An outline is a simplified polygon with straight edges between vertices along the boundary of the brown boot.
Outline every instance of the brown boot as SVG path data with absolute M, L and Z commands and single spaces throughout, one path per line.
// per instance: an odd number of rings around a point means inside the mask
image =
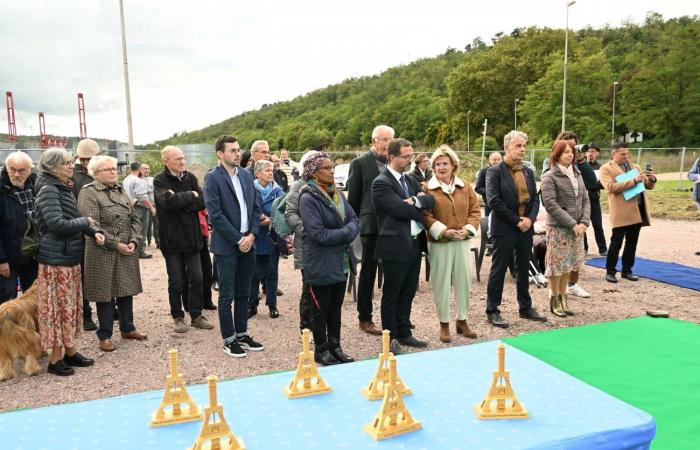
M 382 330 L 376 327 L 376 325 L 372 322 L 371 321 L 367 322 L 360 321 L 359 324 L 359 328 L 365 332 L 371 335 L 382 335 Z
M 575 313 L 568 309 L 568 295 L 566 294 L 560 294 L 560 297 L 563 311 L 564 311 L 567 316 L 571 316 L 575 315 Z
M 470 329 L 468 325 L 466 320 L 457 320 L 456 323 L 456 327 L 457 333 L 469 338 L 477 338 L 477 334 Z
M 448 343 L 451 342 L 451 339 L 449 327 L 449 323 L 446 323 L 440 322 L 440 327 L 439 340 L 444 343 Z

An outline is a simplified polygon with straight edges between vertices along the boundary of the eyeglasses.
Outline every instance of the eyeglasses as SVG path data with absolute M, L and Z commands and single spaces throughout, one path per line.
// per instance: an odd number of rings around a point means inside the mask
M 62 165 L 67 166 L 72 166 L 74 165 L 74 161 L 73 160 L 69 160 L 67 161 L 63 161 Z
M 331 165 L 329 166 L 321 166 L 317 169 L 320 170 L 332 170 L 333 168 L 333 166 Z
M 106 172 L 117 172 L 117 169 L 113 167 L 111 168 L 100 169 L 96 171 L 95 172 L 95 173 Z

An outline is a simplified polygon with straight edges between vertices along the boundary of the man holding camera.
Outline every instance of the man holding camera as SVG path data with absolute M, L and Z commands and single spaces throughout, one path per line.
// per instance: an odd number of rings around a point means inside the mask
M 606 281 L 617 284 L 616 271 L 617 260 L 624 238 L 625 246 L 622 258 L 621 277 L 631 281 L 637 281 L 638 277 L 631 272 L 634 264 L 638 239 L 641 227 L 650 225 L 650 215 L 644 192 L 625 201 L 624 192 L 632 188 L 639 182 L 643 182 L 645 188 L 649 190 L 653 189 L 657 180 L 649 163 L 644 173 L 638 165 L 629 162 L 629 151 L 628 144 L 624 142 L 617 142 L 612 145 L 610 162 L 602 166 L 600 170 L 601 183 L 607 191 L 612 229 L 612 234 L 607 256 L 606 269 Z M 616 177 L 634 169 L 639 173 L 635 178 L 622 182 L 617 182 Z
M 604 188 L 597 178 L 595 188 L 587 187 L 591 208 L 591 213 L 590 218 L 600 256 L 607 256 L 607 247 L 602 222 L 602 212 L 600 204 L 600 190 Z M 600 170 L 601 165 L 597 160 L 600 150 L 597 144 L 590 142 L 586 154 L 590 167 L 594 170 Z M 588 244 L 584 234 L 584 247 L 587 252 Z

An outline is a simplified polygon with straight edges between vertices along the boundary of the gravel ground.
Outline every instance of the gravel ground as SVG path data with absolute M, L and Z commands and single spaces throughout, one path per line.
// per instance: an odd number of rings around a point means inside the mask
M 300 346 L 298 326 L 298 300 L 300 293 L 300 272 L 294 271 L 291 258 L 281 262 L 280 288 L 285 294 L 277 300 L 281 316 L 275 320 L 270 318 L 265 307 L 248 323 L 251 335 L 266 346 L 265 352 L 251 353 L 244 359 L 233 359 L 223 354 L 216 313 L 205 310 L 205 314 L 216 326 L 215 330 L 205 331 L 191 328 L 183 335 L 173 333 L 167 299 L 167 284 L 164 261 L 158 250 L 151 248 L 154 258 L 142 261 L 142 276 L 145 292 L 134 299 L 137 329 L 150 335 L 146 342 L 122 341 L 115 325 L 115 344 L 119 347 L 114 353 L 101 353 L 94 333 L 82 333 L 78 345 L 79 352 L 96 360 L 92 368 L 78 369 L 73 377 L 59 378 L 45 372 L 46 358 L 41 360 L 42 371 L 37 377 L 28 377 L 22 373 L 20 364 L 16 364 L 17 377 L 0 384 L 0 411 L 88 400 L 163 388 L 167 367 L 167 349 L 179 349 L 180 369 L 189 384 L 205 383 L 207 375 L 216 374 L 221 379 L 243 378 L 273 371 L 294 369 Z M 577 312 L 576 316 L 562 319 L 548 313 L 547 289 L 531 289 L 535 307 L 542 312 L 547 312 L 548 322 L 544 324 L 518 319 L 514 283 L 508 275 L 504 291 L 503 316 L 511 322 L 511 328 L 504 330 L 492 327 L 485 320 L 486 281 L 491 261 L 487 256 L 481 269 L 482 282 L 473 281 L 470 325 L 478 334 L 480 339 L 472 340 L 454 335 L 452 344 L 441 344 L 438 339 L 438 324 L 430 288 L 423 275 L 413 308 L 412 321 L 416 326 L 415 335 L 431 342 L 427 350 L 507 337 L 535 331 L 623 319 L 643 315 L 646 309 L 667 309 L 674 318 L 700 323 L 700 293 L 643 279 L 636 283 L 623 280 L 615 285 L 604 282 L 604 270 L 584 267 L 580 282 L 593 296 L 589 299 L 570 299 L 570 307 Z M 698 222 L 683 222 L 654 219 L 651 227 L 642 229 L 638 251 L 639 256 L 700 267 L 700 257 L 693 255 L 700 247 L 697 243 Z M 372 358 L 381 348 L 381 337 L 370 336 L 357 329 L 357 315 L 352 296 L 348 293 L 343 309 L 343 349 L 357 359 Z M 378 307 L 381 294 L 378 290 L 375 296 L 375 322 L 379 323 Z M 594 242 L 591 229 L 588 242 Z M 608 232 L 607 215 L 604 220 Z

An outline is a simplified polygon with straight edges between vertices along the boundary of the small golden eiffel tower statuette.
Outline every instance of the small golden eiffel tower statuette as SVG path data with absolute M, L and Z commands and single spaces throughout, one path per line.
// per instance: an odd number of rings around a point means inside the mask
M 234 435 L 231 431 L 223 414 L 223 406 L 217 402 L 217 377 L 211 374 L 207 379 L 208 383 L 209 397 L 210 405 L 204 409 L 204 420 L 199 434 L 193 446 L 186 450 L 245 450 L 245 446 L 242 439 Z
M 516 396 L 510 382 L 510 375 L 509 371 L 505 370 L 505 344 L 498 344 L 498 369 L 493 372 L 493 379 L 490 387 L 483 401 L 479 404 L 474 405 L 475 415 L 480 419 L 524 419 L 529 417 L 526 409 L 521 405 Z M 495 405 L 491 404 L 495 401 Z
M 390 351 L 390 332 L 387 330 L 383 330 L 383 346 L 382 351 L 378 356 L 378 366 L 374 376 L 367 386 L 362 389 L 362 394 L 369 400 L 376 400 L 384 397 L 384 385 L 388 383 L 390 378 L 389 357 L 393 355 Z M 396 379 L 397 387 L 402 396 L 411 395 L 412 391 L 404 384 L 397 372 Z
M 379 412 L 375 415 L 372 422 L 364 425 L 364 430 L 376 440 L 380 440 L 417 430 L 422 428 L 421 424 L 413 418 L 404 403 L 397 384 L 396 363 L 396 357 L 392 354 L 388 357 L 390 376 L 388 382 L 384 384 L 384 395 Z
M 310 333 L 309 329 L 304 329 L 302 333 L 302 351 L 299 355 L 298 360 L 298 365 L 295 373 L 289 384 L 285 386 L 284 391 L 285 395 L 290 399 L 332 392 L 332 389 L 328 386 L 319 373 L 314 358 L 314 354 L 310 349 L 309 340 L 310 342 Z
M 153 413 L 150 427 L 156 427 L 198 420 L 202 420 L 202 411 L 200 407 L 196 405 L 188 393 L 186 389 L 182 374 L 178 372 L 178 352 L 175 348 L 168 351 L 170 372 L 165 379 L 166 386 L 163 399 L 157 410 Z M 182 405 L 184 402 L 188 405 L 185 412 L 181 405 Z

